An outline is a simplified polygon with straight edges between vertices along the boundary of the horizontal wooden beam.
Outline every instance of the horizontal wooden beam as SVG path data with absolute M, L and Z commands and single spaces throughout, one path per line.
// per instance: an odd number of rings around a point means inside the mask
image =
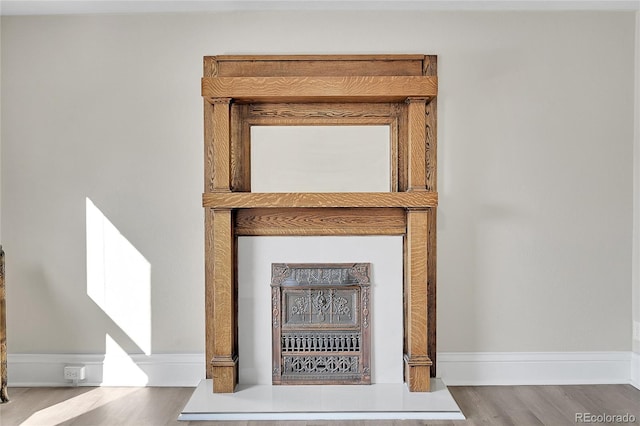
M 234 62 L 239 61 L 247 61 L 251 62 L 262 61 L 272 62 L 287 61 L 316 61 L 321 62 L 344 61 L 387 61 L 424 60 L 425 55 L 415 54 L 357 54 L 355 55 L 218 55 L 211 57 L 218 61 L 230 61 Z
M 213 65 L 208 69 L 213 72 L 205 72 L 205 77 L 223 77 L 291 76 L 334 76 L 395 75 L 433 75 L 423 73 L 424 65 L 430 56 L 418 55 L 325 55 L 241 56 L 233 55 L 230 56 L 205 57 L 205 63 Z
M 237 236 L 305 236 L 312 235 L 316 236 L 337 235 L 404 235 L 406 231 L 406 214 L 404 209 L 400 208 L 369 209 L 329 208 L 293 209 L 281 208 L 260 208 L 256 209 L 241 209 L 236 212 L 234 229 Z
M 428 208 L 437 206 L 438 200 L 438 192 L 417 191 L 413 192 L 402 192 L 328 193 L 254 193 L 246 192 L 224 193 L 203 193 L 203 207 L 211 208 L 230 209 L 253 208 L 366 208 L 387 207 L 410 208 Z
M 420 97 L 429 98 L 437 96 L 437 77 L 429 76 L 366 76 L 322 77 L 206 77 L 202 79 L 202 96 L 208 99 L 215 98 L 232 98 L 239 101 L 262 102 L 342 101 L 347 102 L 393 102 L 402 101 L 409 97 Z

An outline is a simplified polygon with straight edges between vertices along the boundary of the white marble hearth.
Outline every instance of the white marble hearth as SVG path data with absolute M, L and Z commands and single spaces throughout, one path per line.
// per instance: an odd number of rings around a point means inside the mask
M 213 394 L 211 380 L 202 380 L 178 418 L 184 421 L 213 420 L 351 420 L 386 419 L 417 419 L 422 420 L 445 419 L 457 420 L 465 418 L 449 391 L 440 379 L 432 379 L 432 391 L 428 393 L 410 393 L 404 384 L 381 384 L 336 386 L 332 385 L 286 386 L 258 385 L 239 385 L 234 394 Z

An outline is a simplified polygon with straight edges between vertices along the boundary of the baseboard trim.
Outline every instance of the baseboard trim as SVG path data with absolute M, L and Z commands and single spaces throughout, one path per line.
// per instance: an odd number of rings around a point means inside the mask
M 446 385 L 537 385 L 588 384 L 631 384 L 640 390 L 640 354 L 629 352 L 488 352 L 464 353 L 444 352 L 438 354 L 438 375 Z M 195 387 L 205 376 L 204 354 L 107 355 L 81 354 L 8 354 L 8 377 L 9 387 L 71 386 L 71 382 L 64 379 L 63 372 L 64 365 L 81 364 L 86 366 L 86 378 L 79 386 L 156 386 Z
M 65 365 L 80 364 L 86 366 L 86 379 L 78 384 L 82 386 L 154 386 L 195 387 L 205 376 L 204 354 L 156 354 L 148 355 L 140 354 L 118 355 L 70 354 L 8 354 L 8 386 L 19 387 L 72 386 L 72 382 L 64 379 L 63 370 Z
M 446 385 L 557 385 L 580 384 L 627 384 L 631 382 L 631 352 L 502 352 L 458 353 L 446 352 L 438 354 L 437 363 L 438 374 Z
M 631 382 L 630 380 L 631 385 L 640 390 L 640 353 L 633 352 L 631 355 Z

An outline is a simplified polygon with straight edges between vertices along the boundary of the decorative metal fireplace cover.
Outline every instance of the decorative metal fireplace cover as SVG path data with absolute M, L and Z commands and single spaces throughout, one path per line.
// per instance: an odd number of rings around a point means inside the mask
M 322 264 L 280 264 L 272 264 L 272 322 L 273 384 L 371 384 L 370 365 L 370 263 Z

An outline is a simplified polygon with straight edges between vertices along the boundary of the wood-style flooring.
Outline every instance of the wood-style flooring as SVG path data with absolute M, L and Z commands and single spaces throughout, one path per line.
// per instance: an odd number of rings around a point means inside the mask
M 309 426 L 332 425 L 415 426 L 428 424 L 436 426 L 499 425 L 548 425 L 552 426 L 576 425 L 576 413 L 619 415 L 628 414 L 635 417 L 635 424 L 640 426 L 640 390 L 628 385 L 582 385 L 578 386 L 506 386 L 450 387 L 450 391 L 467 418 L 465 421 L 375 421 L 321 422 L 317 421 L 259 422 L 178 422 L 177 417 L 193 392 L 193 388 L 94 388 L 90 387 L 44 388 L 9 388 L 11 402 L 0 405 L 0 426 L 45 426 L 54 425 L 99 426 L 147 425 L 154 426 L 166 425 L 179 426 L 235 425 L 242 426 Z

